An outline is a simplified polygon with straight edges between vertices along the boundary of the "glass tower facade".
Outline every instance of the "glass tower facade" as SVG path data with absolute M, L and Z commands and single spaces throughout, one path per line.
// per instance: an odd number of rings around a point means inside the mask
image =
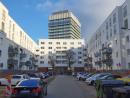
M 49 24 L 48 22 L 49 29 L 49 39 L 80 39 L 81 37 L 80 32 L 81 34 L 81 25 L 77 18 L 73 15 L 73 13 L 67 10 L 63 11 L 61 11 L 53 13 L 50 17 L 49 15 Z

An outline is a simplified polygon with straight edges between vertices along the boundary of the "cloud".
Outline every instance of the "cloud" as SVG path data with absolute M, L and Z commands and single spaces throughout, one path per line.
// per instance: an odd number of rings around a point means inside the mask
M 43 1 L 38 4 L 37 4 L 36 8 L 39 10 L 43 11 L 44 12 L 50 12 L 50 13 L 54 11 L 68 9 L 72 11 L 79 19 L 82 25 L 82 35 L 86 38 L 88 39 L 98 28 L 107 17 L 117 5 L 121 5 L 125 0 L 55 0 L 55 2 L 51 0 L 43 0 Z

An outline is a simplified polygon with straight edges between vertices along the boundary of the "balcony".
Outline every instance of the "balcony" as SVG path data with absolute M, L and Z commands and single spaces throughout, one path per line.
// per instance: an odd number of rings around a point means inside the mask
M 103 54 L 112 54 L 112 48 L 104 48 L 102 51 Z
M 8 59 L 8 62 L 7 60 L 8 65 L 14 65 L 12 66 L 18 65 L 18 60 L 12 59 Z
M 17 47 L 9 46 L 8 51 L 8 55 L 9 57 L 13 57 L 17 55 L 18 55 L 19 51 Z
M 27 56 L 28 55 L 24 53 L 20 53 L 20 59 L 26 58 Z

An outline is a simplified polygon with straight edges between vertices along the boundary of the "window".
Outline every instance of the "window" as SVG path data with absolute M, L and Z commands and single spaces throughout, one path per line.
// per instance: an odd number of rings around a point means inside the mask
M 63 49 L 67 49 L 67 47 L 63 47 Z
M 3 42 L 3 38 L 0 38 L 0 44 L 1 46 Z
M 79 59 L 83 58 L 79 56 L 78 59 Z
M 80 45 L 83 43 L 79 42 L 77 43 Z
M 41 49 L 44 49 L 44 47 L 41 47 Z
M 130 55 L 130 49 L 127 49 L 127 55 Z
M 78 64 L 82 64 L 82 62 L 80 61 L 78 61 Z
M 57 49 L 61 49 L 61 47 L 56 47 Z
M 3 63 L 0 63 L 0 68 L 3 68 Z
M 113 24 L 117 23 L 116 22 L 116 12 L 113 16 Z
M 52 54 L 52 51 L 47 52 L 50 54 Z
M 52 49 L 52 47 L 48 47 L 48 49 Z
M 118 52 L 116 52 L 116 57 L 118 57 Z
M 116 34 L 117 33 L 116 26 L 115 24 L 114 26 L 114 34 Z
M 42 54 L 44 54 L 43 50 L 41 53 Z
M 126 17 L 127 15 L 127 7 L 126 5 L 123 9 L 123 16 Z
M 2 18 L 5 22 L 6 18 L 6 12 L 7 11 L 3 10 L 2 14 Z
M 40 64 L 44 64 L 44 61 L 40 61 Z
M 72 45 L 74 45 L 74 42 L 69 43 Z
M 3 21 L 1 25 L 2 25 L 2 31 L 6 30 L 5 29 L 5 23 Z
M 49 44 L 52 44 L 52 42 L 49 42 Z
M 42 59 L 44 59 L 44 56 L 39 57 Z
M 109 38 L 108 33 L 107 31 L 106 37 L 107 41 Z
M 111 19 L 110 17 L 109 22 L 110 28 L 111 26 Z
M 68 43 L 64 42 L 63 41 L 63 45 L 66 45 Z
M 78 52 L 78 54 L 82 54 L 82 52 Z
M 41 44 L 45 44 L 45 42 L 41 42 Z
M 128 19 L 127 19 L 125 20 L 124 21 L 124 27 L 128 29 Z
M 13 32 L 15 32 L 15 24 L 13 24 Z
M 37 52 L 39 52 L 38 48 L 36 51 Z
M 56 42 L 56 44 L 60 44 L 60 42 Z
M 115 42 L 117 46 L 118 41 L 116 39 Z
M 126 36 L 126 42 L 129 42 L 129 36 Z
M 112 28 L 110 31 L 110 37 L 112 37 Z
M 0 50 L 0 58 L 2 54 L 2 50 Z
M 128 64 L 128 68 L 130 69 L 130 61 Z
M 108 30 L 108 23 L 106 23 L 106 30 Z

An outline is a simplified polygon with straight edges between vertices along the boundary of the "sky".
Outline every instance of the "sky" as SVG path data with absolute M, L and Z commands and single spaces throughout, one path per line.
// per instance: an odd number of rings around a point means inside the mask
M 82 38 L 87 39 L 87 41 L 98 28 L 112 11 L 115 7 L 120 5 L 126 0 L 1 0 L 4 5 L 8 8 L 10 16 L 26 31 L 29 35 L 30 36 L 36 41 L 41 38 L 48 38 L 48 16 L 51 15 L 52 12 L 62 10 L 68 10 L 72 11 L 79 20 L 81 22 L 82 28 L 81 27 Z

